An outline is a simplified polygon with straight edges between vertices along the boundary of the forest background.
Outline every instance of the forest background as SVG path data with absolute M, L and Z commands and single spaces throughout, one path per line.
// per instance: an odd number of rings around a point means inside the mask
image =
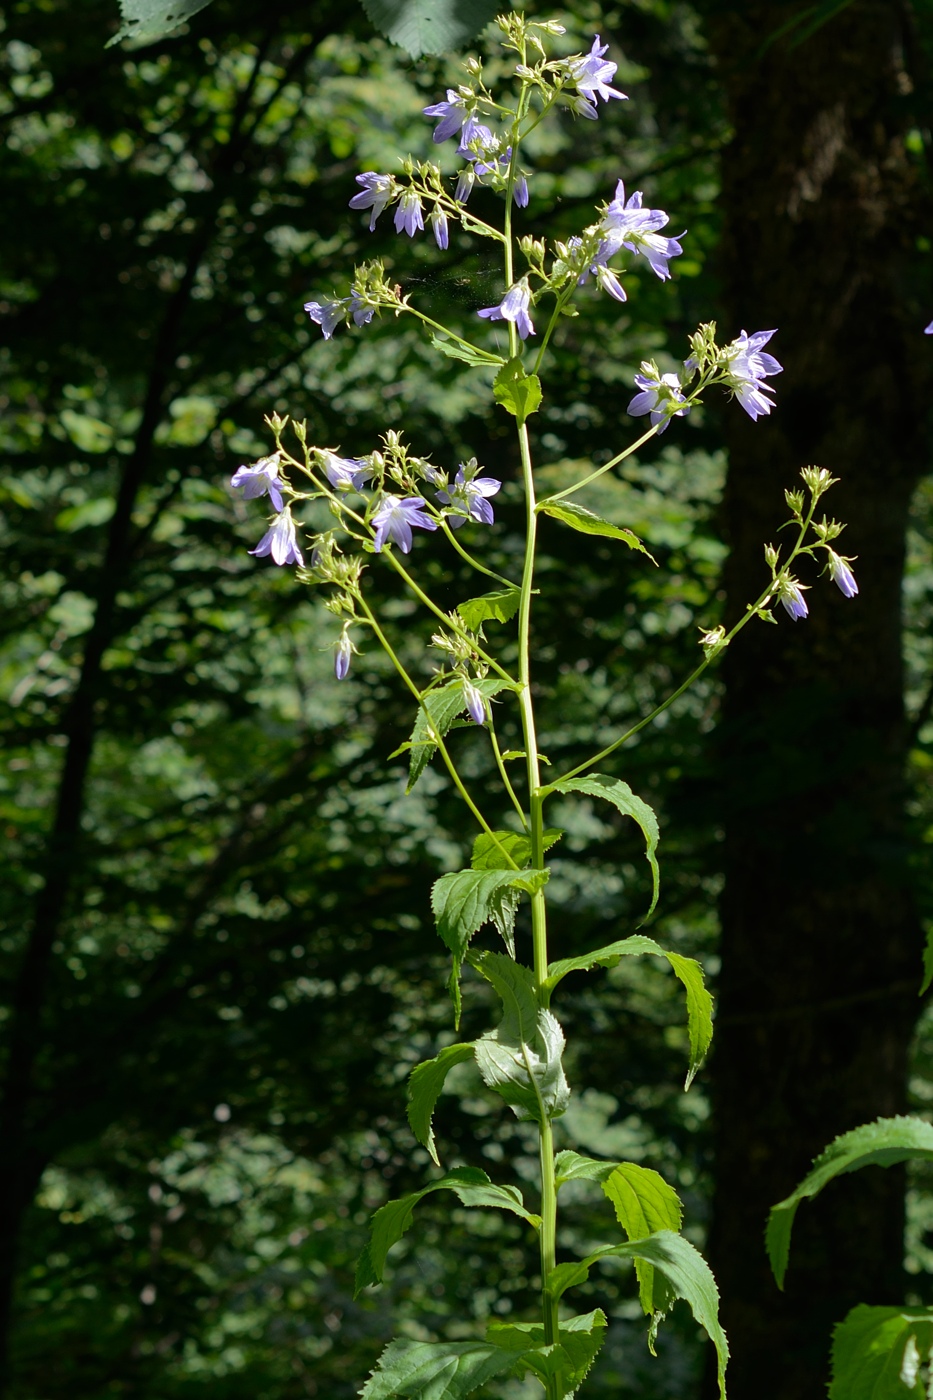
M 249 558 L 258 523 L 228 490 L 232 470 L 268 450 L 261 417 L 273 409 L 308 418 L 317 441 L 363 454 L 391 427 L 446 465 L 471 454 L 510 483 L 517 476 L 511 443 L 455 362 L 438 369 L 403 324 L 323 345 L 301 302 L 334 289 L 355 256 L 376 254 L 449 323 L 493 299 L 495 271 L 452 239 L 452 256 L 366 227 L 347 207 L 355 172 L 431 146 L 421 108 L 454 79 L 448 57 L 408 58 L 349 3 L 217 0 L 170 41 L 103 49 L 118 23 L 112 0 L 19 0 L 3 8 L 2 314 L 2 891 L 0 895 L 0 1394 L 23 1400 L 123 1396 L 139 1400 L 349 1400 L 399 1317 L 412 1336 L 450 1335 L 488 1314 L 502 1269 L 516 1316 L 531 1302 L 535 1265 L 507 1220 L 424 1214 L 381 1291 L 352 1303 L 352 1270 L 372 1208 L 421 1182 L 424 1165 L 404 1121 L 404 1072 L 450 1037 L 442 955 L 430 927 L 430 882 L 460 861 L 470 835 L 442 776 L 430 770 L 407 802 L 398 758 L 411 718 L 381 659 L 367 654 L 342 686 L 332 678 L 334 622 L 287 572 Z M 754 426 L 715 405 L 674 427 L 589 498 L 595 509 L 644 535 L 660 567 L 556 530 L 545 539 L 536 656 L 547 755 L 571 761 L 594 736 L 653 705 L 696 663 L 698 626 L 734 618 L 762 586 L 761 546 L 779 524 L 782 494 L 808 462 L 830 468 L 862 591 L 855 603 L 821 589 L 807 622 L 746 630 L 717 673 L 624 752 L 624 778 L 661 813 L 665 889 L 652 934 L 704 963 L 719 996 L 715 1056 L 688 1097 L 681 1092 L 683 1024 L 662 971 L 621 967 L 569 998 L 576 1142 L 659 1168 L 677 1188 L 720 1280 L 735 1400 L 814 1400 L 825 1393 L 829 1331 L 854 1303 L 933 1302 L 933 1181 L 894 1169 L 851 1176 L 802 1213 L 784 1296 L 767 1274 L 763 1220 L 837 1131 L 933 1101 L 933 1023 L 918 996 L 924 931 L 933 917 L 933 494 L 930 443 L 933 202 L 929 174 L 933 8 L 928 0 L 804 4 L 584 0 L 559 8 L 525 7 L 565 22 L 574 49 L 602 34 L 631 101 L 541 139 L 530 214 L 549 236 L 567 236 L 621 176 L 690 230 L 671 288 L 641 278 L 625 307 L 591 298 L 564 334 L 560 386 L 537 419 L 547 478 L 560 485 L 580 460 L 605 461 L 630 425 L 621 408 L 641 358 L 682 359 L 689 330 L 715 314 L 726 337 L 774 325 L 784 370 L 775 414 Z M 578 804 L 563 823 L 588 856 L 551 862 L 565 954 L 621 936 L 645 905 L 643 871 L 629 833 Z M 704 1393 L 704 1350 L 688 1317 L 676 1313 L 651 1360 L 630 1274 L 589 1284 L 612 1327 L 587 1395 L 686 1399 Z M 503 1171 L 532 1172 L 523 1125 L 491 1118 L 480 1096 L 438 1109 L 449 1164 L 485 1155 Z M 517 548 L 518 500 L 505 486 L 496 543 L 506 561 Z M 587 1241 L 596 1204 L 581 1188 L 561 1248 Z M 481 990 L 472 987 L 465 1017 L 482 1019 Z

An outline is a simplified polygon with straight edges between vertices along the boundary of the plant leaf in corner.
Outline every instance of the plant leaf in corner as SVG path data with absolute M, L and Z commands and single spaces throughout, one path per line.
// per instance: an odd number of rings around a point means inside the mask
M 526 375 L 521 359 L 516 356 L 501 367 L 495 379 L 493 389 L 495 399 L 499 403 L 522 424 L 532 413 L 536 412 L 542 401 L 542 394 L 540 381 L 537 375 Z
M 657 562 L 634 532 L 627 528 L 615 525 L 582 506 L 565 500 L 556 502 L 544 500 L 537 507 L 537 511 L 551 516 L 581 533 L 618 539 L 627 544 L 629 548 L 639 551 L 656 564 Z

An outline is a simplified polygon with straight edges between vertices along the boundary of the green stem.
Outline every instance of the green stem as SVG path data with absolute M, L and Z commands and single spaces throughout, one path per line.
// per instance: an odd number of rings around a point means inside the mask
M 491 578 L 509 588 L 515 590 L 518 586 L 512 581 L 486 567 L 474 558 L 463 548 L 449 524 L 446 517 L 441 517 L 441 524 L 443 531 L 454 548 L 469 565 L 477 571 Z
M 488 727 L 491 743 L 497 766 L 505 788 L 522 822 L 523 827 L 528 829 L 529 824 L 524 810 L 515 792 L 507 771 L 500 749 L 492 715 L 492 708 L 490 703 L 489 712 Z
M 614 457 L 608 462 L 588 475 L 580 481 L 549 497 L 541 504 L 549 504 L 557 502 L 573 494 L 597 479 L 626 459 L 658 433 L 658 425 L 651 428 L 632 444 Z
M 490 837 L 512 869 L 518 869 L 517 864 L 503 845 L 474 802 L 462 781 L 442 737 L 431 722 L 434 735 L 433 741 L 437 746 L 458 792 L 481 827 Z M 402 663 L 361 593 L 357 593 L 355 597 L 365 616 L 367 621 L 404 682 L 430 721 L 431 717 L 424 703 L 424 697 Z

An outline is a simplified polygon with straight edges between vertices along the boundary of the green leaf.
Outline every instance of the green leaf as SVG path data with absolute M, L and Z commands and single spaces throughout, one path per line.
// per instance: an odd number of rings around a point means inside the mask
M 629 1240 L 641 1239 L 661 1230 L 680 1232 L 684 1208 L 675 1190 L 656 1172 L 633 1163 L 621 1163 L 603 1183 L 603 1191 L 613 1205 L 617 1218 Z M 637 1258 L 635 1264 L 643 1310 L 648 1315 L 666 1311 L 670 1301 L 669 1289 L 662 1275 L 657 1275 L 652 1264 Z
M 432 1121 L 433 1112 L 449 1071 L 456 1065 L 473 1058 L 473 1043 L 450 1045 L 441 1050 L 438 1055 L 413 1069 L 409 1078 L 407 1116 L 413 1133 L 417 1141 L 426 1147 L 435 1163 L 440 1165 L 436 1150 Z
M 912 1396 L 922 1399 L 927 1393 L 919 1378 L 920 1361 L 927 1357 L 933 1342 L 933 1310 L 857 1305 L 834 1330 L 832 1348 L 832 1377 L 829 1389 L 829 1400 L 906 1400 Z
M 440 352 L 449 358 L 461 361 L 473 366 L 483 367 L 500 366 L 504 363 L 502 357 L 450 337 L 440 337 L 435 334 L 431 334 L 431 343 Z
M 391 1400 L 395 1397 L 404 1397 L 408 1400 L 462 1400 L 488 1381 L 513 1367 L 516 1359 L 513 1352 L 486 1342 L 430 1343 L 397 1339 L 390 1343 L 379 1359 L 377 1366 L 361 1393 L 361 1400 Z
M 211 0 L 120 0 L 120 7 L 123 24 L 117 34 L 109 40 L 106 47 L 110 47 L 128 38 L 139 45 L 151 42 L 171 34 L 175 29 L 209 4 Z
M 519 1119 L 541 1121 L 542 1109 L 549 1119 L 565 1112 L 570 1093 L 561 1063 L 565 1037 L 555 1017 L 537 1004 L 533 972 L 501 954 L 485 953 L 470 956 L 471 964 L 493 985 L 502 1000 L 504 1015 L 498 1026 L 475 1042 L 474 1049 L 477 1064 L 485 1083 L 502 1097 Z
M 582 533 L 622 540 L 630 548 L 646 555 L 653 563 L 657 562 L 634 532 L 605 520 L 593 512 L 575 503 L 565 500 L 554 503 L 544 499 L 536 508 L 537 512 L 548 515 Z
M 500 404 L 522 424 L 532 413 L 536 412 L 542 401 L 542 394 L 540 381 L 537 375 L 526 375 L 520 357 L 514 357 L 504 364 L 496 376 L 493 387 L 494 399 Z
M 112 446 L 114 438 L 113 428 L 103 420 L 65 408 L 60 415 L 60 420 L 70 439 L 81 451 L 95 454 L 105 452 Z
M 641 829 L 646 841 L 646 854 L 652 874 L 653 884 L 652 902 L 645 919 L 650 918 L 656 906 L 659 894 L 659 872 L 656 851 L 659 840 L 659 830 L 656 815 L 650 806 L 634 794 L 628 785 L 619 779 L 596 774 L 559 781 L 551 785 L 551 790 L 566 793 L 574 792 L 601 798 L 613 804 L 621 814 L 632 818 Z
M 405 49 L 414 59 L 426 54 L 438 54 L 458 50 L 468 45 L 501 10 L 511 8 L 508 4 L 502 5 L 499 0 L 362 0 L 363 7 L 374 26 L 394 43 Z
M 557 1343 L 545 1344 L 543 1324 L 537 1323 L 511 1323 L 491 1322 L 487 1330 L 487 1339 L 517 1354 L 516 1372 L 532 1372 L 550 1392 L 549 1382 L 558 1381 L 561 1400 L 574 1394 L 583 1382 L 603 1342 L 607 1324 L 605 1314 L 599 1308 L 588 1314 L 560 1320 Z
M 634 935 L 582 956 L 557 961 L 549 965 L 546 987 L 550 993 L 569 972 L 590 970 L 593 966 L 614 967 L 623 956 L 650 954 L 665 958 L 685 988 L 687 1004 L 690 1060 L 684 1089 L 689 1087 L 709 1048 L 713 1034 L 712 1011 L 712 998 L 705 986 L 702 966 L 697 961 L 667 951 L 652 939 L 643 935 Z
M 509 868 L 501 847 L 506 850 L 519 868 L 525 867 L 531 859 L 531 839 L 526 834 L 509 831 L 495 831 L 498 845 L 488 833 L 482 832 L 475 838 L 471 860 L 471 867 L 477 870 Z M 548 827 L 543 834 L 543 852 L 547 852 L 564 834 L 562 829 Z
M 431 899 L 439 935 L 454 956 L 449 989 L 455 1008 L 455 1020 L 459 1025 L 460 1005 L 459 979 L 461 965 L 471 939 L 484 923 L 493 922 L 510 953 L 514 955 L 513 930 L 520 891 L 531 893 L 548 879 L 547 870 L 463 870 L 443 876 L 433 885 Z
M 421 1190 L 385 1204 L 372 1216 L 369 1242 L 362 1252 L 357 1266 L 354 1297 L 365 1287 L 382 1282 L 385 1262 L 388 1251 L 411 1226 L 415 1206 L 429 1193 L 442 1189 L 452 1189 L 464 1205 L 472 1207 L 490 1207 L 507 1210 L 521 1217 L 536 1227 L 540 1227 L 540 1218 L 526 1211 L 518 1188 L 511 1186 L 496 1186 L 482 1170 L 461 1166 Z
M 814 1160 L 812 1169 L 792 1194 L 771 1209 L 766 1232 L 766 1248 L 778 1286 L 782 1289 L 787 1266 L 792 1227 L 797 1208 L 803 1199 L 815 1197 L 833 1178 L 871 1164 L 887 1167 L 911 1159 L 933 1160 L 933 1125 L 915 1117 L 899 1116 L 863 1125 L 836 1138 L 822 1154 Z
M 485 594 L 459 604 L 457 610 L 466 628 L 476 633 L 485 621 L 494 620 L 504 623 L 510 620 L 518 610 L 521 596 L 519 589 L 503 589 Z
M 418 710 L 409 745 L 411 752 L 409 778 L 405 793 L 410 793 L 437 749 L 435 739 L 448 733 L 457 717 L 467 709 L 462 678 L 458 677 L 445 684 L 427 692 Z M 504 681 L 487 678 L 473 683 L 487 701 L 507 687 Z
M 555 1161 L 556 1184 L 558 1188 L 566 1182 L 577 1180 L 605 1181 L 617 1167 L 617 1163 L 609 1161 L 602 1161 L 586 1157 L 571 1150 L 564 1150 L 557 1154 Z
M 700 1253 L 682 1236 L 665 1229 L 645 1238 L 620 1245 L 604 1247 L 575 1264 L 558 1266 L 552 1273 L 549 1280 L 550 1290 L 555 1297 L 569 1287 L 585 1281 L 592 1266 L 600 1260 L 610 1257 L 625 1257 L 649 1263 L 666 1281 L 672 1297 L 687 1300 L 697 1322 L 704 1328 L 716 1348 L 720 1396 L 725 1400 L 725 1371 L 729 1356 L 728 1344 L 718 1318 L 718 1290 L 712 1272 Z M 649 1338 L 649 1346 L 660 1317 L 656 1316 Z

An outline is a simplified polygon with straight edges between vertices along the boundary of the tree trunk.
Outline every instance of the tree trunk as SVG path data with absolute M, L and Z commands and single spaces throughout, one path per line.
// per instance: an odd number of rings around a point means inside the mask
M 726 574 L 728 620 L 739 617 L 767 579 L 761 546 L 783 541 L 784 489 L 798 487 L 801 466 L 817 463 L 841 480 L 824 501 L 827 513 L 849 523 L 838 550 L 855 556 L 860 595 L 847 601 L 809 560 L 800 568 L 811 616 L 794 624 L 778 607 L 778 628 L 750 625 L 725 661 L 726 697 L 720 740 L 726 883 L 722 904 L 722 969 L 713 1082 L 716 1151 L 714 1217 L 709 1247 L 733 1351 L 730 1400 L 824 1400 L 832 1326 L 856 1303 L 903 1302 L 903 1173 L 874 1168 L 836 1183 L 799 1213 L 784 1296 L 771 1279 L 762 1243 L 767 1210 L 795 1186 L 816 1154 L 837 1134 L 872 1118 L 905 1111 L 908 1048 L 919 1005 L 921 938 L 906 871 L 903 773 L 908 739 L 902 700 L 900 587 L 911 493 L 926 464 L 923 422 L 933 350 L 921 333 L 929 315 L 905 293 L 912 246 L 923 213 L 903 139 L 910 122 L 903 15 L 883 0 L 858 0 L 802 43 L 762 43 L 802 7 L 796 4 L 706 5 L 711 42 L 729 100 L 735 137 L 724 157 L 723 340 L 745 330 L 781 328 L 770 347 L 785 364 L 773 417 L 752 424 L 735 404 L 726 419 L 730 465 L 723 516 L 731 552 Z

